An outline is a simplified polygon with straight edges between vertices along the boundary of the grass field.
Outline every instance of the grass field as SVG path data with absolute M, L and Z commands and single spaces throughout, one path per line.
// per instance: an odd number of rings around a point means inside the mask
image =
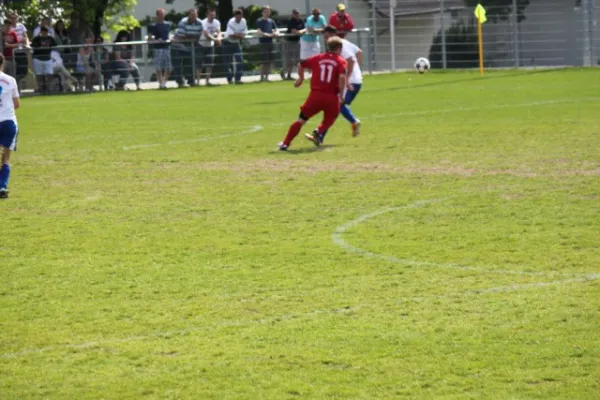
M 363 135 L 352 139 L 348 124 L 340 120 L 319 152 L 300 136 L 287 154 L 275 151 L 307 92 L 283 83 L 230 87 L 24 99 L 20 113 L 20 146 L 13 163 L 10 199 L 0 202 L 2 221 L 0 299 L 0 399 L 115 399 L 138 398 L 175 399 L 398 398 L 599 399 L 600 386 L 600 70 L 489 73 L 484 79 L 473 73 L 400 74 L 368 78 L 354 108 L 363 121 Z

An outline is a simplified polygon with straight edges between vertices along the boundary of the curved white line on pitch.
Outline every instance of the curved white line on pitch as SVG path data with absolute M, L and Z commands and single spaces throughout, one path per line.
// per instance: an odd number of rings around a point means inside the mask
M 141 148 L 145 148 L 163 146 L 182 144 L 201 142 L 220 139 L 236 136 L 242 136 L 250 134 L 255 133 L 263 129 L 263 126 L 259 125 L 256 125 L 245 131 L 235 133 L 231 133 L 213 136 L 182 140 L 177 140 L 171 141 L 164 143 L 158 143 L 144 144 L 128 146 L 123 147 L 123 150 L 129 150 Z
M 557 281 L 564 283 L 576 281 L 578 282 L 582 281 L 593 280 L 600 278 L 600 274 L 594 274 L 588 275 L 582 274 L 533 272 L 513 270 L 497 269 L 490 269 L 483 267 L 470 266 L 448 263 L 440 263 L 397 258 L 397 257 L 376 253 L 351 245 L 343 238 L 343 234 L 350 229 L 361 223 L 378 216 L 396 211 L 420 208 L 427 205 L 437 203 L 445 199 L 435 199 L 433 200 L 418 201 L 404 206 L 387 208 L 363 215 L 340 226 L 335 229 L 331 236 L 332 242 L 341 248 L 349 252 L 356 253 L 366 257 L 382 259 L 390 262 L 409 266 L 428 267 L 463 270 L 506 275 L 545 276 L 547 277 L 559 275 L 570 276 L 572 279 Z M 517 286 L 543 286 L 553 284 L 553 282 L 548 282 L 544 283 L 537 283 Z

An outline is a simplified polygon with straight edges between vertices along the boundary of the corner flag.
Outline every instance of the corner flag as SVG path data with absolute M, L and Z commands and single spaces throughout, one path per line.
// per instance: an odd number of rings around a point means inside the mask
M 483 75 L 484 73 L 484 68 L 483 45 L 483 40 L 482 25 L 487 21 L 486 12 L 485 8 L 480 4 L 478 4 L 474 12 L 478 22 L 478 36 L 479 56 L 479 60 L 480 74 Z
M 481 24 L 485 23 L 487 21 L 486 12 L 485 8 L 480 4 L 479 3 L 475 9 L 474 13 L 478 20 Z

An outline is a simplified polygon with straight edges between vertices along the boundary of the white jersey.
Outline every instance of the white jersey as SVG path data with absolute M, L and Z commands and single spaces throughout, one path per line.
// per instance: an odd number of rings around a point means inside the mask
M 203 29 L 207 31 L 212 36 L 216 36 L 216 33 L 220 31 L 221 29 L 221 24 L 216 18 L 211 22 L 208 21 L 208 17 L 207 19 L 202 20 Z M 215 42 L 208 40 L 204 34 L 203 34 L 200 39 L 200 43 L 204 45 L 213 46 Z
M 229 37 L 234 34 L 242 34 L 246 35 L 248 32 L 248 28 L 247 23 L 245 18 L 242 18 L 238 23 L 235 18 L 236 17 L 232 17 L 229 21 L 227 25 L 226 34 L 230 43 L 239 43 L 241 39 L 234 38 Z
M 352 43 L 345 39 L 341 39 L 343 43 L 341 56 L 345 59 L 353 59 L 355 63 L 352 73 L 349 79 L 349 84 L 362 84 L 363 80 L 362 72 L 360 66 L 358 62 L 357 55 L 361 50 L 360 48 Z
M 0 72 L 0 121 L 4 121 L 11 120 L 16 122 L 16 117 L 13 99 L 19 97 L 19 93 L 17 84 L 14 78 L 4 73 L 5 72 Z

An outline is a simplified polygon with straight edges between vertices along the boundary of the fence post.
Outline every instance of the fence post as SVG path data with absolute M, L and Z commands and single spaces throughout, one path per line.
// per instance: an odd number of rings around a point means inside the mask
M 192 75 L 194 84 L 195 85 L 198 83 L 196 77 L 197 79 L 196 72 L 196 53 L 195 55 L 196 43 L 191 42 L 191 62 L 192 68 L 191 66 L 192 71 Z M 186 78 L 184 75 L 182 78 L 183 82 L 185 82 Z M 185 75 L 185 69 L 184 67 L 182 74 Z
M 390 39 L 391 65 L 391 69 L 393 73 L 396 69 L 396 62 L 395 39 L 395 12 L 396 0 L 390 0 L 389 18 L 390 30 Z
M 143 71 L 141 79 L 143 82 L 143 80 L 147 75 L 148 61 L 149 45 L 145 43 L 142 47 L 143 65 L 144 63 Z M 151 77 L 150 76 L 148 82 L 152 81 L 151 80 Z
M 517 0 L 512 0 L 512 13 L 513 35 L 513 44 L 515 65 L 516 69 L 520 67 L 520 49 L 519 32 L 518 9 Z
M 373 54 L 369 56 L 371 60 L 370 63 L 370 74 L 376 68 L 377 64 L 377 59 L 376 55 L 377 49 L 377 12 L 375 4 L 375 0 L 371 0 L 371 14 L 372 24 L 371 28 L 372 46 L 370 50 Z
M 583 66 L 590 66 L 591 64 L 590 44 L 589 27 L 589 16 L 588 14 L 590 1 L 586 0 L 582 0 L 581 7 L 580 6 L 581 14 L 582 32 L 583 36 L 582 40 L 583 46 L 582 62 Z
M 444 0 L 440 0 L 440 23 L 441 35 L 442 61 L 443 69 L 447 69 L 447 51 L 446 47 L 445 18 L 445 5 Z
M 595 45 L 596 47 L 595 39 L 595 35 L 597 30 L 596 9 L 596 4 L 594 0 L 590 0 L 590 19 L 589 17 L 590 23 L 590 49 L 591 67 L 598 63 L 596 60 L 596 56 Z
M 368 70 L 370 75 L 374 74 L 373 73 L 373 53 L 372 55 L 373 49 L 373 44 L 372 40 L 369 40 L 367 46 L 369 47 L 368 49 L 367 56 Z M 371 32 L 369 32 L 369 36 L 371 36 Z
M 278 46 L 280 52 L 281 58 L 281 75 L 282 77 L 285 72 L 287 67 L 286 62 L 286 44 L 288 43 L 286 40 L 286 36 L 291 33 L 286 33 L 281 37 L 275 40 L 275 46 L 277 46 L 273 49 L 276 51 Z
M 306 0 L 305 3 L 306 10 L 306 14 L 307 18 L 311 15 L 311 4 L 310 0 Z

